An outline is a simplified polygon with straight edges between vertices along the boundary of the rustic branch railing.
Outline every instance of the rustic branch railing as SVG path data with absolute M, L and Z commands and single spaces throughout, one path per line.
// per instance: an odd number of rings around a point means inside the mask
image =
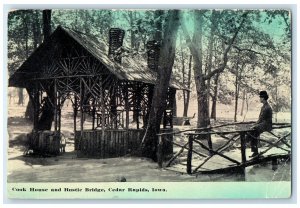
M 277 158 L 284 157 L 289 157 L 291 152 L 291 145 L 285 140 L 292 134 L 289 132 L 282 136 L 276 135 L 273 131 L 267 132 L 271 137 L 273 141 L 268 141 L 267 139 L 257 138 L 259 142 L 269 145 L 256 156 L 247 160 L 246 150 L 247 146 L 246 135 L 249 139 L 253 130 L 249 129 L 237 130 L 232 131 L 220 130 L 221 127 L 228 127 L 246 124 L 252 124 L 255 122 L 238 122 L 240 123 L 223 124 L 206 128 L 200 128 L 159 134 L 158 154 L 158 163 L 159 167 L 170 167 L 175 160 L 187 150 L 186 161 L 186 172 L 189 174 L 194 174 L 216 155 L 228 161 L 232 164 L 229 168 L 235 167 L 244 170 L 245 167 L 263 161 L 272 160 L 272 164 L 277 164 Z M 183 144 L 179 144 L 175 139 L 171 142 L 176 146 L 180 147 L 179 151 L 173 155 L 174 156 L 163 165 L 163 153 L 162 146 L 167 139 L 166 135 L 185 135 L 186 140 Z M 240 160 L 224 153 L 227 150 L 235 144 L 235 148 L 240 148 Z M 213 149 L 213 145 L 210 139 L 212 135 L 221 137 L 225 142 L 215 149 Z M 273 130 L 278 129 L 291 128 L 291 125 L 286 123 L 275 123 L 273 126 Z M 285 152 L 277 155 L 266 155 L 273 147 L 281 150 Z M 193 167 L 193 153 L 203 158 L 200 163 Z M 195 145 L 201 146 L 202 150 L 209 152 L 208 154 L 195 149 Z M 206 139 L 207 145 L 203 143 Z M 285 145 L 284 147 L 279 145 L 281 144 Z

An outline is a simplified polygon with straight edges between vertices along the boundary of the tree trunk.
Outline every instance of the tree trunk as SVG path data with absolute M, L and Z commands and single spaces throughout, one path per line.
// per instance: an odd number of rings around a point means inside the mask
M 275 101 L 276 105 L 275 116 L 275 122 L 277 122 L 278 121 L 277 116 L 279 110 L 278 107 L 278 86 L 277 82 L 278 84 L 277 80 L 277 76 L 276 75 L 275 81 L 276 85 L 275 86 Z
M 240 24 L 235 31 L 232 37 L 228 43 L 226 48 L 222 56 L 222 64 L 216 69 L 215 69 L 206 75 L 202 72 L 202 37 L 203 11 L 197 10 L 195 11 L 194 26 L 194 36 L 193 41 L 190 40 L 189 33 L 184 23 L 182 23 L 182 29 L 187 41 L 188 46 L 194 58 L 194 71 L 198 103 L 198 120 L 197 127 L 205 127 L 210 125 L 209 115 L 208 110 L 208 103 L 207 99 L 208 92 L 206 80 L 210 79 L 216 74 L 223 72 L 227 64 L 228 60 L 228 54 L 236 38 L 246 19 L 248 12 L 246 12 L 241 16 L 241 20 Z
M 173 103 L 173 116 L 176 117 L 177 117 L 177 104 L 176 97 L 176 93 L 174 94 Z
M 217 116 L 216 112 L 217 102 L 218 86 L 219 74 L 216 74 L 214 80 L 215 85 L 213 90 L 212 101 L 211 117 L 212 119 L 216 120 L 216 114 Z
M 40 29 L 39 16 L 38 11 L 35 11 L 32 25 L 33 37 L 33 46 L 34 50 L 37 48 L 40 42 L 39 42 L 41 34 L 40 33 Z
M 33 100 L 29 99 L 26 109 L 25 114 L 25 119 L 26 117 L 29 121 L 33 122 L 34 116 L 34 111 L 32 101 Z
M 135 48 L 135 36 L 133 30 L 132 31 L 134 20 L 133 15 L 134 11 L 129 11 L 129 15 L 130 27 L 131 28 L 130 33 L 130 40 L 131 50 L 134 50 Z
M 28 44 L 29 40 L 29 19 L 28 15 L 25 15 L 23 20 L 24 24 L 23 26 L 24 28 L 25 47 L 25 55 L 26 59 L 28 58 L 29 54 L 29 48 Z M 20 88 L 18 91 L 18 97 L 19 97 L 18 101 L 18 105 L 22 105 L 23 107 L 24 103 L 23 88 Z
M 183 117 L 187 117 L 188 115 L 188 111 L 190 99 L 190 91 L 186 91 L 185 94 L 186 95 L 184 104 L 184 108 Z M 192 55 L 190 55 L 189 64 L 189 68 L 187 81 L 187 85 L 186 85 L 189 90 L 190 90 L 191 80 L 192 63 Z
M 238 75 L 238 68 L 236 72 L 235 88 L 235 103 L 234 118 L 234 122 L 238 121 L 237 120 L 237 114 L 238 102 L 239 90 Z
M 56 103 L 54 93 L 54 87 L 52 86 L 50 86 L 48 91 L 46 92 L 48 97 L 45 101 L 40 118 L 38 121 L 37 128 L 39 130 L 51 130 L 52 123 L 54 119 L 54 110 L 52 105 L 50 104 L 52 103 Z M 49 38 L 51 31 L 51 10 L 43 10 L 43 28 L 44 42 Z M 50 98 L 51 102 L 49 100 Z
M 187 87 L 187 82 L 185 74 L 186 73 L 185 70 L 185 58 L 182 45 L 183 45 L 182 39 L 182 35 L 180 35 L 180 40 L 181 50 L 180 55 L 181 53 L 181 67 L 182 71 L 181 69 L 182 77 L 182 82 L 185 87 Z M 183 90 L 183 107 L 184 105 L 183 113 L 183 117 L 187 117 L 187 112 L 188 108 L 187 103 L 188 102 L 187 99 L 187 93 L 188 91 Z
M 244 88 L 242 96 L 242 104 L 241 111 L 240 115 L 243 116 L 244 111 L 245 99 L 246 92 Z
M 198 128 L 205 127 L 209 126 L 210 124 L 209 113 L 208 102 L 207 89 L 208 91 L 207 86 L 203 77 L 201 76 L 199 76 L 196 81 L 197 96 L 198 104 L 198 119 L 197 126 Z
M 40 28 L 39 15 L 38 11 L 35 11 L 34 15 L 33 24 L 32 22 L 33 39 L 33 45 L 35 51 L 36 49 L 40 43 L 41 34 L 40 32 Z M 34 116 L 34 111 L 32 101 L 29 96 L 29 100 L 26 109 L 25 114 L 25 118 L 29 119 L 28 120 L 33 122 Z
M 208 54 L 207 67 L 206 72 L 207 70 L 207 74 L 210 74 L 212 69 L 212 62 L 213 54 L 214 36 L 216 28 L 216 12 L 217 11 L 213 10 L 211 16 L 211 23 L 209 39 L 208 46 Z M 209 112 L 209 106 L 210 106 L 209 102 L 210 92 L 210 79 L 208 79 L 207 82 L 207 94 L 208 92 L 207 98 L 207 102 L 208 110 Z
M 166 107 L 167 103 L 167 96 L 168 88 L 175 57 L 175 52 L 177 33 L 179 25 L 179 10 L 169 10 L 168 13 L 168 21 L 167 19 L 164 35 L 160 52 L 159 63 L 159 74 L 157 82 L 155 86 L 150 113 L 146 130 L 142 143 L 142 155 L 150 158 L 157 162 L 157 156 L 156 154 L 158 142 L 158 134 L 160 130 L 160 124 L 162 119 L 163 113 Z
M 164 11 L 162 10 L 156 10 L 154 14 L 154 19 L 156 20 L 155 25 L 156 30 L 154 35 L 154 39 L 158 41 L 158 40 L 162 40 L 163 35 L 162 32 L 162 16 L 164 13 Z
M 23 107 L 24 102 L 23 89 L 24 88 L 18 88 L 18 105 L 22 105 Z
M 198 108 L 198 119 L 197 126 L 198 128 L 202 127 L 206 127 L 210 124 L 208 102 L 208 91 L 207 84 L 204 78 L 204 75 L 202 67 L 202 49 L 203 17 L 203 12 L 201 11 L 195 11 L 195 20 L 194 24 L 195 29 L 193 41 L 199 54 L 197 56 L 199 57 L 194 57 L 194 71 L 196 87 L 197 94 Z
M 234 118 L 234 122 L 238 121 L 237 120 L 237 113 L 238 105 L 239 91 L 239 87 L 240 79 L 239 81 L 240 76 L 239 69 L 239 60 L 240 52 L 238 52 L 237 59 L 238 57 L 236 65 L 235 78 L 236 78 L 235 81 L 235 105 Z

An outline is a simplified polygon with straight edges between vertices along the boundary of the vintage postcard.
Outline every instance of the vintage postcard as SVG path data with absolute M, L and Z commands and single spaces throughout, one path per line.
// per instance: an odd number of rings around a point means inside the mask
M 35 10 L 9 10 L 7 21 L 7 68 L 8 72 L 7 119 L 7 191 L 9 199 L 214 199 L 288 199 L 292 193 L 291 159 L 292 155 L 291 118 L 291 78 L 292 14 L 290 10 L 268 9 L 206 9 L 184 10 L 116 9 L 112 10 L 96 9 L 57 9 Z

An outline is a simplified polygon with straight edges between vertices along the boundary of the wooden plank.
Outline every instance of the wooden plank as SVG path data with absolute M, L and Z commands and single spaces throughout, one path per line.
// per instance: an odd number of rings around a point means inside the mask
M 57 108 L 57 101 L 58 103 L 57 98 L 58 100 L 57 95 L 57 82 L 55 78 L 54 80 L 54 97 L 55 101 L 53 102 L 55 102 L 54 109 L 54 131 L 57 132 L 58 128 L 58 123 Z M 51 99 L 50 97 L 49 99 Z
M 74 110 L 73 114 L 73 118 L 74 122 L 73 120 L 74 124 L 73 125 L 75 137 L 74 135 L 75 138 L 74 139 L 75 141 L 74 142 L 75 150 L 78 150 L 78 146 L 77 145 L 78 139 L 76 139 L 76 132 L 77 134 L 76 129 L 76 125 L 77 109 L 77 99 L 75 93 L 74 96 L 74 105 L 73 112 Z
M 116 147 L 116 143 L 118 135 L 118 132 L 112 132 L 114 131 L 111 132 L 113 136 L 114 133 L 114 136 L 110 139 L 112 139 L 111 143 L 112 147 L 111 148 L 111 152 L 112 156 L 116 156 L 116 152 L 117 154 L 115 147 Z
M 121 145 L 120 139 L 121 133 L 122 132 L 117 132 L 117 137 L 115 142 L 116 144 L 116 154 L 115 154 L 118 158 L 120 155 L 120 149 L 122 148 Z
M 127 151 L 126 152 L 127 147 L 125 145 L 125 134 L 123 131 L 122 133 L 121 141 L 122 145 L 121 154 L 124 155 L 125 155 Z
M 104 135 L 102 139 L 103 139 L 103 158 L 106 158 L 106 147 L 107 149 L 106 145 L 107 146 L 106 142 L 107 144 L 106 139 L 106 137 L 107 133 L 106 135 L 104 131 Z
M 95 117 L 96 113 L 95 100 L 95 99 L 94 97 L 92 104 L 93 109 L 92 112 L 92 128 L 94 131 L 95 127 L 95 121 L 96 115 Z
M 105 158 L 109 158 L 110 156 L 110 154 L 111 150 L 110 152 L 111 148 L 111 131 L 107 131 L 107 133 L 106 131 L 107 135 L 106 139 L 107 143 L 106 148 L 107 146 L 106 151 L 107 157 Z
M 125 142 L 124 144 L 125 139 L 124 141 L 125 137 L 124 139 L 125 135 L 124 132 L 120 132 L 120 137 L 119 142 L 120 140 L 120 146 L 119 144 L 120 147 L 119 152 L 121 156 L 125 155 L 126 154 L 125 147 Z
M 81 113 L 80 122 L 80 126 L 81 138 L 83 135 L 83 124 L 84 120 L 83 115 L 83 95 L 84 91 L 83 93 L 82 79 L 80 79 L 80 115 Z
M 128 139 L 128 131 L 126 132 L 124 132 L 124 136 L 125 140 L 124 141 L 125 145 L 125 149 L 123 150 L 125 150 L 124 154 L 126 154 L 130 151 L 127 150 L 129 150 Z
M 107 150 L 108 154 L 108 158 L 110 158 L 113 154 L 113 140 L 115 136 L 112 131 L 109 131 L 109 134 L 107 140 L 108 138 L 108 149 Z
M 102 139 L 102 130 L 84 130 L 82 133 L 82 140 L 80 137 L 81 132 L 77 131 L 75 134 L 75 140 L 78 141 L 78 145 L 81 146 L 78 150 L 86 155 L 93 157 L 97 156 L 101 158 L 116 157 L 122 156 L 128 153 L 130 148 L 132 152 L 132 150 L 136 150 L 139 146 L 141 138 L 141 134 L 142 130 L 120 130 L 118 129 L 114 130 L 110 130 L 106 129 L 104 132 L 104 136 Z
M 96 157 L 98 155 L 97 152 L 98 154 L 97 149 L 98 143 L 96 135 L 96 133 L 97 132 L 93 131 L 93 137 L 92 135 L 93 145 L 93 153 Z
M 114 133 L 116 134 L 115 141 L 114 140 L 115 144 L 115 148 L 114 146 L 115 152 L 116 153 L 114 153 L 116 157 L 119 157 L 120 154 L 119 153 L 121 147 L 120 146 L 120 140 L 119 142 L 120 132 L 118 131 Z
M 103 131 L 101 130 L 100 134 L 99 137 L 100 135 L 101 149 L 101 158 L 104 158 L 104 144 L 105 146 L 104 142 L 104 138 Z

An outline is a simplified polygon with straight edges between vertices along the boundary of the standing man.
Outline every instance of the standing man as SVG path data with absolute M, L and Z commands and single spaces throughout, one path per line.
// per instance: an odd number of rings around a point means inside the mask
M 265 131 L 271 131 L 272 129 L 272 109 L 267 101 L 269 97 L 266 91 L 260 91 L 259 95 L 260 99 L 260 101 L 263 105 L 261 109 L 260 114 L 258 120 L 254 126 L 253 125 L 252 130 L 248 136 L 248 142 L 250 139 L 251 150 L 253 153 L 251 157 L 254 157 L 258 155 L 258 146 L 257 148 L 258 143 L 258 139 L 259 135 Z

